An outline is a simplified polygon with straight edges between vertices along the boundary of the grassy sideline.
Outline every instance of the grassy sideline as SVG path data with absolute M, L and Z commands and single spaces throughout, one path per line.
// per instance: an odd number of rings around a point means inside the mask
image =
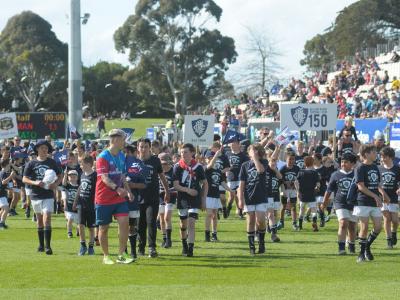
M 114 128 L 134 128 L 135 130 L 134 134 L 134 138 L 137 139 L 141 137 L 145 137 L 146 133 L 146 128 L 152 127 L 152 125 L 157 124 L 165 124 L 168 119 L 148 119 L 143 118 L 139 119 L 132 119 L 128 121 L 126 120 L 122 121 L 118 119 L 112 120 L 106 120 L 106 132 Z M 89 121 L 85 120 L 83 126 L 84 128 L 84 132 L 94 132 L 96 129 L 96 120 Z
M 327 227 L 316 233 L 311 232 L 310 224 L 305 223 L 305 229 L 300 232 L 292 232 L 289 220 L 280 234 L 282 242 L 278 244 L 267 243 L 267 253 L 261 256 L 249 257 L 244 221 L 231 217 L 227 220 L 220 220 L 219 243 L 203 243 L 204 214 L 199 219 L 194 258 L 180 257 L 180 243 L 178 239 L 178 218 L 174 215 L 173 247 L 169 249 L 158 248 L 160 256 L 155 259 L 143 257 L 131 265 L 121 265 L 107 266 L 101 264 L 100 248 L 96 247 L 96 255 L 92 257 L 77 257 L 79 241 L 77 237 L 67 240 L 64 218 L 59 215 L 54 217 L 53 228 L 53 257 L 36 253 L 37 241 L 35 226 L 31 220 L 25 220 L 21 210 L 19 216 L 8 218 L 9 230 L 0 231 L 0 262 L 2 279 L 0 283 L 0 299 L 67 299 L 88 297 L 93 300 L 98 298 L 107 299 L 182 299 L 186 298 L 197 299 L 389 299 L 396 299 L 400 293 L 399 280 L 400 254 L 398 249 L 390 251 L 385 249 L 384 235 L 381 234 L 373 248 L 376 261 L 357 265 L 355 256 L 337 257 L 336 252 L 336 218 L 329 222 Z M 111 253 L 116 253 L 117 238 L 115 224 L 110 231 Z

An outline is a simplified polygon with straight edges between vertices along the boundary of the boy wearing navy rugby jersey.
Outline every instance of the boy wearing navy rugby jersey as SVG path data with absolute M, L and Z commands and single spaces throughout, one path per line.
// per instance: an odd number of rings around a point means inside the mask
M 240 142 L 237 140 L 230 143 L 231 152 L 227 153 L 227 155 L 229 162 L 230 168 L 227 174 L 227 182 L 230 189 L 235 192 L 229 193 L 229 200 L 227 208 L 227 216 L 229 216 L 234 200 L 237 206 L 238 198 L 236 192 L 239 186 L 239 173 L 241 169 L 241 165 L 245 162 L 249 160 L 249 157 L 244 153 L 241 150 Z M 237 213 L 240 218 L 243 218 L 242 210 L 238 207 Z
M 292 226 L 294 230 L 298 230 L 297 221 L 297 213 L 296 209 L 297 197 L 297 193 L 295 187 L 295 182 L 298 175 L 300 169 L 295 163 L 295 154 L 292 152 L 286 152 L 286 165 L 279 170 L 282 176 L 284 187 L 283 196 L 281 200 L 282 204 L 280 219 L 280 223 L 278 224 L 278 228 L 284 228 L 284 215 L 286 206 L 291 210 L 292 222 Z
M 78 184 L 78 173 L 74 169 L 69 171 L 64 174 L 63 185 L 62 198 L 64 205 L 64 209 L 65 217 L 67 220 L 67 232 L 68 238 L 73 238 L 72 229 L 72 223 L 78 224 L 78 217 L 77 210 L 73 208 L 73 204 L 76 198 L 78 190 L 79 185 Z
M 11 166 L 12 170 L 14 170 L 16 174 L 15 178 L 13 179 L 12 196 L 12 201 L 10 207 L 10 214 L 15 215 L 17 214 L 15 210 L 20 199 L 22 198 L 23 205 L 26 202 L 25 193 L 22 181 L 24 166 L 24 159 L 27 155 L 25 153 L 19 152 L 15 152 L 11 155 L 13 158 L 13 162 Z
M 317 211 L 318 211 L 320 220 L 320 227 L 324 227 L 325 225 L 325 219 L 324 210 L 322 207 L 323 200 L 327 187 L 327 182 L 329 181 L 331 174 L 330 170 L 324 165 L 322 163 L 322 155 L 318 153 L 313 154 L 314 162 L 314 168 L 317 172 L 319 175 L 320 180 L 320 184 L 318 189 L 316 193 Z
M 139 254 L 144 256 L 146 243 L 146 228 L 147 230 L 147 235 L 149 250 L 149 256 L 153 258 L 158 256 L 156 249 L 156 243 L 157 227 L 156 222 L 158 214 L 160 199 L 159 201 L 160 186 L 159 188 L 160 183 L 164 186 L 165 192 L 164 200 L 167 204 L 170 199 L 168 184 L 162 169 L 161 163 L 158 157 L 153 155 L 150 151 L 151 142 L 147 139 L 140 139 L 138 142 L 139 158 L 144 164 L 146 168 L 146 187 L 140 191 L 141 198 L 142 200 L 139 205 L 140 209 L 139 226 L 138 230 L 139 236 Z
M 172 159 L 170 155 L 166 153 L 162 153 L 158 155 L 162 166 L 163 172 L 168 183 L 169 190 L 170 196 L 170 200 L 167 204 L 164 199 L 165 193 L 164 187 L 160 184 L 160 202 L 159 211 L 160 221 L 160 225 L 163 235 L 163 240 L 162 247 L 167 248 L 172 248 L 172 213 L 176 204 L 177 193 L 173 185 L 173 167 Z
M 147 175 L 147 170 L 143 162 L 135 156 L 136 148 L 131 146 L 126 146 L 126 173 L 127 175 L 126 179 L 134 197 L 133 201 L 128 201 L 129 213 L 129 236 L 128 236 L 131 249 L 131 258 L 136 260 L 137 254 L 136 247 L 138 232 L 138 223 L 140 216 L 140 208 L 139 206 L 143 199 L 140 193 L 140 191 L 147 187 L 145 183 Z
M 221 171 L 221 173 L 225 175 L 229 170 L 230 168 L 229 160 L 228 159 L 222 148 L 221 153 L 216 159 L 214 166 L 215 169 Z M 226 205 L 226 194 L 225 194 L 227 189 L 220 185 L 219 188 L 219 197 L 221 201 L 223 216 L 224 220 L 228 217 L 228 213 Z M 222 147 L 223 147 L 220 142 L 216 141 L 211 147 L 211 151 L 215 153 Z
M 334 201 L 334 206 L 339 223 L 338 232 L 338 255 L 346 255 L 346 237 L 347 235 L 348 248 L 350 253 L 355 253 L 355 241 L 356 233 L 357 217 L 353 215 L 353 205 L 348 203 L 347 202 L 347 196 L 354 177 L 354 169 L 357 159 L 352 153 L 345 153 L 341 159 L 341 169 L 332 174 L 326 191 L 322 205 L 321 204 L 323 210 L 330 202 L 330 196 L 333 192 L 335 194 Z
M 9 210 L 9 204 L 7 198 L 7 191 L 8 183 L 12 181 L 16 176 L 16 172 L 10 170 L 10 163 L 9 159 L 5 159 L 1 161 L 0 182 L 0 230 L 5 229 L 9 228 L 8 227 L 5 222 L 6 222 L 7 217 Z
M 208 184 L 208 191 L 206 201 L 206 207 L 207 213 L 205 221 L 205 241 L 207 242 L 214 241 L 212 242 L 218 241 L 217 234 L 217 224 L 218 220 L 217 215 L 218 209 L 221 208 L 221 201 L 219 197 L 220 193 L 219 193 L 221 185 L 225 191 L 233 192 L 228 186 L 225 181 L 225 175 L 222 173 L 220 168 L 216 168 L 215 166 L 218 159 L 222 154 L 222 150 L 220 147 L 215 153 L 212 151 L 207 151 L 205 156 L 207 161 L 207 164 L 205 174 Z M 210 227 L 212 223 L 212 235 L 210 238 Z
M 181 159 L 174 167 L 173 176 L 174 184 L 174 188 L 178 191 L 177 206 L 179 212 L 182 244 L 182 255 L 189 257 L 193 257 L 193 252 L 195 237 L 195 224 L 199 214 L 200 210 L 205 208 L 206 196 L 208 192 L 208 185 L 203 167 L 199 163 L 194 160 L 195 150 L 194 146 L 191 144 L 184 144 L 180 151 L 181 155 Z
M 382 181 L 382 187 L 388 196 L 390 201 L 389 203 L 384 203 L 382 209 L 383 214 L 384 218 L 384 227 L 386 235 L 387 241 L 387 245 L 388 249 L 392 249 L 397 243 L 397 232 L 399 221 L 398 212 L 399 214 L 399 203 L 398 199 L 400 192 L 399 188 L 400 180 L 400 168 L 398 165 L 394 165 L 393 161 L 395 157 L 395 150 L 389 147 L 385 147 L 380 151 L 381 157 L 381 164 L 379 168 L 381 173 Z
M 56 162 L 47 156 L 53 151 L 51 144 L 44 140 L 41 140 L 34 146 L 34 150 L 38 157 L 28 162 L 24 170 L 23 183 L 32 186 L 31 198 L 32 206 L 37 218 L 37 222 L 39 245 L 38 252 L 44 252 L 48 255 L 53 254 L 51 247 L 51 215 L 54 210 L 54 194 L 53 190 L 62 182 L 62 173 Z M 46 171 L 52 182 L 49 184 L 44 182 Z
M 255 228 L 257 229 L 259 245 L 259 254 L 265 253 L 265 242 L 266 222 L 267 200 L 266 195 L 268 194 L 266 180 L 266 171 L 268 168 L 268 161 L 262 158 L 265 156 L 265 150 L 261 144 L 252 144 L 248 149 L 251 160 L 248 161 L 242 164 L 239 177 L 240 179 L 240 184 L 238 192 L 239 202 L 239 208 L 243 209 L 247 216 L 247 233 L 250 252 L 251 256 L 255 254 Z
M 356 262 L 372 261 L 374 257 L 371 252 L 371 246 L 379 234 L 382 228 L 382 215 L 381 210 L 382 204 L 381 195 L 386 202 L 388 199 L 386 192 L 382 188 L 380 184 L 381 176 L 379 169 L 374 163 L 376 159 L 376 146 L 369 144 L 361 145 L 360 152 L 362 163 L 356 168 L 355 175 L 355 181 L 357 184 L 358 191 L 357 196 L 357 204 L 354 209 L 354 214 L 359 218 L 360 224 L 359 235 L 360 249 L 360 253 Z M 373 228 L 370 234 L 368 236 L 368 226 L 370 217 L 373 223 Z
M 94 255 L 94 249 L 95 233 L 96 221 L 94 200 L 95 196 L 95 191 L 97 179 L 97 173 L 93 169 L 94 159 L 88 155 L 82 159 L 81 164 L 82 173 L 78 190 L 73 206 L 73 210 L 78 210 L 79 235 L 80 237 L 80 249 L 78 255 L 82 256 L 88 253 L 88 255 Z M 89 228 L 89 248 L 87 247 L 86 238 L 85 227 Z
M 312 227 L 314 232 L 318 231 L 317 220 L 317 215 L 316 211 L 317 209 L 316 196 L 316 192 L 320 186 L 320 177 L 317 171 L 315 171 L 313 167 L 314 163 L 314 159 L 309 156 L 304 159 L 305 165 L 305 169 L 299 171 L 296 182 L 295 182 L 297 193 L 298 198 L 300 203 L 299 220 L 299 229 L 302 229 L 303 219 L 304 214 L 306 205 L 310 209 L 312 217 Z
M 304 158 L 308 156 L 309 155 L 305 152 L 304 151 L 304 144 L 302 141 L 298 141 L 297 144 L 297 155 L 295 155 L 295 164 L 301 169 L 305 169 Z

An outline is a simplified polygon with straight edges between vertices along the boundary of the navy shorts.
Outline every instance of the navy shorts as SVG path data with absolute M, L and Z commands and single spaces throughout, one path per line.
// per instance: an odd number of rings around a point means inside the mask
M 129 216 L 129 211 L 128 204 L 126 201 L 121 203 L 108 205 L 96 205 L 95 209 L 96 211 L 96 225 L 107 225 L 111 223 L 112 221 L 112 216 L 116 217 L 125 216 Z

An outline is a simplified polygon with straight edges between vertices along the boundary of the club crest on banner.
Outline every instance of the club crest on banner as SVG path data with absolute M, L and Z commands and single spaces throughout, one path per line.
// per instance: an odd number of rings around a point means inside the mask
M 202 137 L 206 131 L 208 126 L 208 122 L 207 120 L 199 119 L 195 119 L 197 120 L 192 120 L 192 125 L 193 131 L 198 138 Z
M 298 106 L 291 109 L 291 113 L 293 120 L 297 126 L 302 127 L 305 123 L 307 119 L 308 115 L 308 109 L 300 106 Z

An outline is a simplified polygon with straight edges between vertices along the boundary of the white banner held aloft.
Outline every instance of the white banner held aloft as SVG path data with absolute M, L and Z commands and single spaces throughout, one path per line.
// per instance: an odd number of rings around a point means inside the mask
M 280 106 L 280 124 L 281 128 L 287 127 L 291 130 L 308 131 L 306 130 L 317 131 L 328 130 L 332 130 L 336 128 L 337 114 L 337 104 L 286 104 L 282 103 Z
M 18 127 L 15 113 L 3 113 L 5 114 L 0 114 L 0 139 L 11 138 L 18 136 Z
M 213 143 L 214 129 L 214 124 L 215 118 L 214 116 L 192 115 L 186 115 L 184 121 L 184 143 L 190 143 L 196 146 L 209 146 Z

